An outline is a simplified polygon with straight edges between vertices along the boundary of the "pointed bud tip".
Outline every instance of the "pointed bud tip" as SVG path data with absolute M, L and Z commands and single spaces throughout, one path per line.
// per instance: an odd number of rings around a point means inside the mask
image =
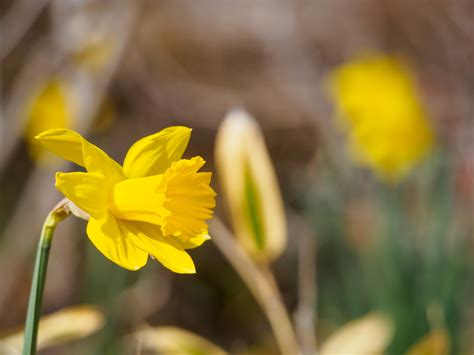
M 41 140 L 43 137 L 45 133 L 46 132 L 43 132 L 39 134 L 34 137 L 34 139 L 39 140 Z
M 255 120 L 253 116 L 246 110 L 242 107 L 237 107 L 230 109 L 227 113 L 225 117 L 230 119 L 249 120 Z

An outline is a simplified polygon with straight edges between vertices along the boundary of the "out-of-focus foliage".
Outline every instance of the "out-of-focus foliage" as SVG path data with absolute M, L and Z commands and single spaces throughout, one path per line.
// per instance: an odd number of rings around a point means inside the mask
M 101 329 L 104 323 L 104 316 L 100 310 L 96 307 L 87 305 L 83 305 L 66 308 L 41 318 L 39 326 L 38 344 L 37 348 L 40 350 L 86 337 L 95 332 Z M 21 354 L 23 343 L 23 331 L 17 333 L 11 334 L 0 338 L 0 354 L 10 355 Z
M 439 155 L 428 162 L 421 174 L 396 187 L 367 182 L 353 175 L 351 184 L 344 176 L 331 169 L 322 171 L 308 198 L 308 214 L 314 218 L 316 231 L 321 237 L 320 242 L 318 267 L 319 313 L 322 318 L 340 323 L 374 309 L 381 309 L 394 323 L 394 338 L 388 350 L 389 354 L 400 354 L 429 331 L 429 321 L 427 312 L 433 304 L 438 304 L 453 342 L 451 346 L 455 354 L 460 345 L 458 336 L 463 319 L 462 305 L 467 301 L 470 290 L 465 280 L 472 277 L 472 269 L 467 258 L 467 235 L 454 218 L 455 212 L 452 185 L 452 178 L 446 156 Z M 347 216 L 348 207 L 359 202 L 367 207 L 360 214 L 369 213 L 372 218 L 365 218 L 365 229 L 359 229 L 359 239 L 353 239 L 354 231 Z
M 85 68 L 93 73 L 95 73 L 103 69 L 110 60 L 112 53 L 112 49 L 109 42 L 108 44 L 104 39 L 98 40 L 92 40 L 94 39 L 88 41 L 80 48 L 74 53 L 75 57 L 74 59 L 77 65 Z
M 408 174 L 416 164 L 432 150 L 434 135 L 433 130 L 426 114 L 426 110 L 420 100 L 415 81 L 414 75 L 405 63 L 397 58 L 380 55 L 368 55 L 359 59 L 355 59 L 341 66 L 333 71 L 330 76 L 330 89 L 341 119 L 341 123 L 346 129 L 349 139 L 351 152 L 355 160 L 373 169 L 381 179 L 391 182 L 398 182 Z
M 322 343 L 319 353 L 322 355 L 345 354 L 355 354 L 362 355 L 369 354 L 376 355 L 383 354 L 390 343 L 393 333 L 393 326 L 388 318 L 380 314 L 374 313 L 352 321 L 338 329 L 327 339 Z
M 431 332 L 424 337 L 409 349 L 406 355 L 446 355 L 450 354 L 449 336 L 448 332 L 444 329 L 436 329 Z
M 153 354 L 170 355 L 182 354 L 185 355 L 223 355 L 228 353 L 209 341 L 191 332 L 175 327 L 168 327 L 164 326 L 155 328 L 147 327 L 137 331 L 131 335 L 136 341 L 140 350 Z

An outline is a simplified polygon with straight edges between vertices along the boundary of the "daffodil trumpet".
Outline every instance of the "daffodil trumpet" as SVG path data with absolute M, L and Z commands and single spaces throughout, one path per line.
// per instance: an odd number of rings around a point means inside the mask
M 87 172 L 56 173 L 56 187 L 66 198 L 65 202 L 59 205 L 48 215 L 40 239 L 31 290 L 25 333 L 24 354 L 34 354 L 37 335 L 38 322 L 50 247 L 54 230 L 58 222 L 71 214 L 88 220 L 87 235 L 96 248 L 109 260 L 126 269 L 135 271 L 144 266 L 150 255 L 173 272 L 187 274 L 196 273 L 193 260 L 186 250 L 198 247 L 209 239 L 207 222 L 212 216 L 215 205 L 215 193 L 210 186 L 211 172 L 198 172 L 205 162 L 203 158 L 197 156 L 190 159 L 181 159 L 190 138 L 191 128 L 177 126 L 168 128 L 140 140 L 131 146 L 121 166 L 98 147 L 89 142 L 76 132 L 65 129 L 54 129 L 41 133 L 37 138 L 45 148 L 65 159 L 84 167 Z

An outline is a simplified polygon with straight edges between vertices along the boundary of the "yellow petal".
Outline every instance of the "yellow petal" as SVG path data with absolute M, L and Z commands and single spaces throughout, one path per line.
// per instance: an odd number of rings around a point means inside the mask
M 111 261 L 126 269 L 135 271 L 141 268 L 147 263 L 148 253 L 131 242 L 123 233 L 119 227 L 116 219 L 108 213 L 104 219 L 97 219 L 91 218 L 88 223 L 87 228 L 88 237 L 98 250 Z
M 185 159 L 173 163 L 169 169 L 164 173 L 164 181 L 167 183 L 165 192 L 166 198 L 163 205 L 170 213 L 162 227 L 163 236 L 176 236 L 183 240 L 186 240 L 202 233 L 207 230 L 206 220 L 212 218 L 212 210 L 215 206 L 214 198 L 216 194 L 210 186 L 211 173 L 207 172 L 196 172 L 203 166 L 205 162 L 201 157 L 195 157 L 189 160 Z
M 223 122 L 219 128 L 216 140 L 216 165 L 218 169 L 220 179 L 231 214 L 234 229 L 240 243 L 254 258 L 260 261 L 271 261 L 277 258 L 284 250 L 287 242 L 286 223 L 283 201 L 274 169 L 261 131 L 256 120 L 244 111 L 236 110 L 228 113 Z
M 129 150 L 124 160 L 123 167 L 125 174 L 128 178 L 134 178 L 155 175 L 163 173 L 173 162 L 179 160 L 184 152 L 190 139 L 191 129 L 183 126 L 176 126 L 174 127 L 169 127 L 155 134 L 146 137 L 133 144 Z
M 45 148 L 64 159 L 75 163 L 81 166 L 85 167 L 82 152 L 82 136 L 79 134 L 73 131 L 65 129 L 51 129 L 40 134 L 36 137 L 42 144 Z
M 146 222 L 163 225 L 165 216 L 169 215 L 169 212 L 163 207 L 165 196 L 162 190 L 164 189 L 163 180 L 163 175 L 156 175 L 142 178 L 127 179 L 122 181 L 114 186 L 112 212 L 118 218 L 128 220 Z
M 124 179 L 123 171 L 121 166 L 111 158 L 102 150 L 96 146 L 83 139 L 82 149 L 83 153 L 83 157 L 86 169 L 90 172 L 95 172 L 103 174 L 107 179 L 110 184 L 114 184 Z
M 159 227 L 148 223 L 125 221 L 119 221 L 120 227 L 128 239 L 145 250 L 160 262 L 164 266 L 174 272 L 184 274 L 191 274 L 196 272 L 193 260 L 189 255 L 173 237 L 163 237 Z
M 76 132 L 65 129 L 53 129 L 44 132 L 36 137 L 43 145 L 47 149 L 59 156 L 86 168 L 90 172 L 97 172 L 103 174 L 112 184 L 123 179 L 122 167 L 117 163 L 98 147 L 89 142 Z
M 103 175 L 95 173 L 71 172 L 73 173 L 56 173 L 56 188 L 65 196 L 93 218 L 102 218 L 106 212 L 108 199 L 107 183 Z
M 186 240 L 182 240 L 181 238 L 178 238 L 177 241 L 182 248 L 185 249 L 193 249 L 198 247 L 208 240 L 212 239 L 211 238 L 208 234 L 208 233 L 207 229 L 205 231 L 201 233 L 194 237 L 192 237 Z

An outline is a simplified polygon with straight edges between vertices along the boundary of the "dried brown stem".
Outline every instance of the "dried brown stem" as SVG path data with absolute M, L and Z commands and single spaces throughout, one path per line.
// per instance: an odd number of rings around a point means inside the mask
M 254 296 L 266 315 L 282 354 L 300 354 L 299 347 L 295 333 L 286 309 L 283 303 L 279 292 L 273 279 L 268 276 L 267 272 L 258 267 L 255 263 L 245 252 L 237 242 L 232 234 L 224 224 L 216 216 L 210 223 L 211 234 L 214 242 L 218 248 L 224 255 L 232 265 Z

